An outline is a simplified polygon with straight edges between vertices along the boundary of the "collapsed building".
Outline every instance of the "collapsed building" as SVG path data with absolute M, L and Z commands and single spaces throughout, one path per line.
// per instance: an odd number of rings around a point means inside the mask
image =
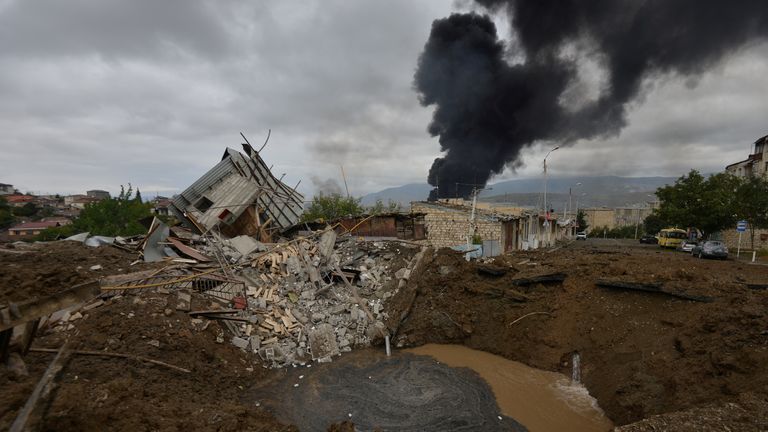
M 171 201 L 169 210 L 183 225 L 194 232 L 201 234 L 217 229 L 228 238 L 240 235 L 257 236 L 261 241 L 270 242 L 274 235 L 296 224 L 303 213 L 304 196 L 295 190 L 298 186 L 291 188 L 273 175 L 270 169 L 255 150 L 248 144 L 243 144 L 247 156 L 231 148 L 227 148 L 220 162 Z

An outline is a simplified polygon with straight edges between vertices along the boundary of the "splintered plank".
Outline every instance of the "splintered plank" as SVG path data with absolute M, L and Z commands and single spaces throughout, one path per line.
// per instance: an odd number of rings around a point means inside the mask
M 628 282 L 604 280 L 596 280 L 596 285 L 601 287 L 608 288 L 643 292 L 661 294 L 678 298 L 700 302 L 710 302 L 715 301 L 713 297 L 693 295 L 678 291 L 668 291 L 663 289 L 663 285 L 660 283 L 650 283 Z

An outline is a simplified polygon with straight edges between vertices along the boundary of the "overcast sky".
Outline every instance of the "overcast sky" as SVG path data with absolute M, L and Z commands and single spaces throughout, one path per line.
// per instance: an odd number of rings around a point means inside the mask
M 278 177 L 284 173 L 287 181 L 309 196 L 329 180 L 340 183 L 343 164 L 352 194 L 362 194 L 411 182 L 423 182 L 440 145 L 426 133 L 432 109 L 420 107 L 412 87 L 414 69 L 433 20 L 467 8 L 442 0 L 255 2 L 178 0 L 148 1 L 103 0 L 0 0 L 0 182 L 38 193 L 77 193 L 96 188 L 117 191 L 121 184 L 133 183 L 145 194 L 171 195 L 184 189 L 218 161 L 227 145 L 240 150 L 240 130 L 258 147 L 271 127 L 273 135 L 262 155 Z M 580 142 L 554 153 L 549 160 L 552 175 L 678 176 L 693 168 L 706 172 L 721 171 L 726 164 L 746 158 L 752 141 L 768 132 L 768 44 L 749 46 L 694 82 L 672 76 L 650 84 L 647 94 L 630 112 L 629 125 L 619 136 L 603 141 Z M 539 176 L 542 156 L 554 143 L 543 143 L 526 151 L 522 167 L 499 178 Z

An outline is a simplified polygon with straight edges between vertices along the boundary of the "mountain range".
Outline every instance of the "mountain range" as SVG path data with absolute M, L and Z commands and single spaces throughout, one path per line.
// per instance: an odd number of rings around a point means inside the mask
M 549 178 L 547 182 L 547 200 L 552 208 L 559 210 L 568 204 L 570 188 L 571 205 L 575 207 L 575 201 L 579 199 L 579 207 L 620 207 L 642 205 L 656 200 L 654 193 L 657 188 L 674 183 L 676 177 L 641 177 L 596 176 L 592 177 Z M 512 205 L 538 207 L 543 203 L 544 178 L 529 178 L 502 181 L 490 185 L 478 196 L 481 201 L 508 203 Z M 413 183 L 390 188 L 362 196 L 362 204 L 368 206 L 374 204 L 377 200 L 397 202 L 407 208 L 410 201 L 424 201 L 433 187 L 425 183 Z

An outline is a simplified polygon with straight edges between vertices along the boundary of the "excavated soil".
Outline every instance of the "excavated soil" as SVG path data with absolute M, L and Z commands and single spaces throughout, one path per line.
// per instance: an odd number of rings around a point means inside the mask
M 68 241 L 43 243 L 15 243 L 0 246 L 0 304 L 25 301 L 50 295 L 82 283 L 98 279 L 106 275 L 128 273 L 160 267 L 162 263 L 143 263 L 131 264 L 138 259 L 138 255 L 112 246 L 90 247 L 78 242 Z M 96 265 L 102 266 L 100 270 L 89 270 Z
M 192 371 L 185 373 L 128 359 L 72 355 L 59 378 L 60 385 L 44 415 L 42 430 L 70 431 L 93 430 L 194 430 L 227 431 L 245 430 L 294 431 L 298 429 L 279 424 L 269 413 L 257 407 L 245 397 L 245 391 L 252 383 L 279 376 L 279 372 L 270 371 L 252 363 L 252 358 L 230 344 L 224 330 L 215 321 L 207 325 L 192 322 L 186 313 L 175 311 L 165 314 L 171 295 L 145 293 L 140 296 L 129 296 L 113 299 L 73 323 L 76 328 L 67 332 L 54 332 L 36 337 L 35 347 L 59 348 L 68 334 L 73 349 L 125 353 L 162 361 Z M 4 368 L 0 368 L 0 405 L 4 408 L 0 417 L 0 429 L 5 430 L 13 420 L 55 354 L 30 352 L 24 359 L 30 372 L 28 376 L 20 377 Z M 195 308 L 208 305 L 210 300 L 194 296 Z M 225 334 L 225 343 L 215 343 L 219 334 Z
M 61 373 L 59 383 L 38 425 L 41 430 L 71 431 L 94 430 L 194 430 L 227 431 L 243 430 L 296 431 L 295 427 L 281 425 L 273 416 L 244 398 L 244 390 L 255 383 L 281 374 L 264 369 L 245 353 L 230 344 L 225 330 L 216 321 L 206 325 L 191 320 L 186 313 L 175 311 L 175 296 L 144 292 L 137 295 L 118 296 L 109 300 L 102 306 L 84 313 L 84 317 L 71 323 L 75 327 L 65 332 L 41 328 L 33 347 L 59 348 L 68 337 L 72 349 L 124 353 L 146 357 L 191 370 L 185 373 L 129 359 L 72 355 Z M 0 252 L 0 305 L 43 297 L 104 276 L 156 268 L 162 264 L 131 264 L 139 256 L 110 246 L 93 248 L 74 242 L 55 242 L 43 244 L 20 245 L 11 252 Z M 30 352 L 23 358 L 28 373 L 25 377 L 0 366 L 0 430 L 7 430 L 24 404 L 55 354 Z M 210 305 L 210 299 L 194 295 L 193 307 L 203 308 Z M 226 342 L 216 343 L 217 335 L 224 335 Z M 90 272 L 90 267 L 98 264 L 104 268 Z
M 428 252 L 406 288 L 388 302 L 391 330 L 405 316 L 392 342 L 396 346 L 417 346 L 427 343 L 455 343 L 496 354 L 534 367 L 570 375 L 572 353 L 580 352 L 582 380 L 611 420 L 619 426 L 646 419 L 625 430 L 716 430 L 721 423 L 733 430 L 768 430 L 764 413 L 768 404 L 768 291 L 748 289 L 746 283 L 768 283 L 768 267 L 732 261 L 697 260 L 685 254 L 591 239 L 553 251 L 519 252 L 484 264 L 468 263 L 450 251 Z M 58 348 L 67 336 L 76 349 L 126 353 L 148 357 L 192 370 L 189 374 L 128 359 L 72 355 L 64 369 L 41 420 L 42 430 L 299 430 L 283 424 L 253 400 L 252 387 L 284 380 L 289 372 L 263 369 L 255 359 L 230 344 L 227 333 L 216 321 L 204 326 L 174 309 L 174 294 L 146 293 L 113 298 L 75 322 L 69 331 L 41 331 L 34 346 Z M 25 253 L 0 253 L 0 303 L 41 297 L 100 276 L 148 269 L 144 264 L 129 266 L 138 256 L 113 248 L 95 248 L 61 242 L 36 247 Z M 8 428 L 55 354 L 32 352 L 23 357 L 29 373 L 25 377 L 0 366 L 0 429 Z M 599 278 L 639 282 L 663 282 L 666 289 L 715 298 L 709 303 L 685 300 L 656 293 L 619 291 L 595 286 Z M 514 286 L 514 279 L 558 272 L 567 273 L 564 283 Z M 210 300 L 195 295 L 193 309 L 210 306 Z M 330 430 L 354 430 L 350 421 L 330 426 Z M 695 422 L 708 418 L 714 427 L 707 429 Z M 90 272 L 89 266 L 100 264 L 105 270 Z
M 753 393 L 755 399 L 765 401 L 768 393 L 768 334 L 768 291 L 748 289 L 745 283 L 768 283 L 768 267 L 732 261 L 698 260 L 687 254 L 614 241 L 590 240 L 552 251 L 521 252 L 497 258 L 490 264 L 467 263 L 460 254 L 445 249 L 426 256 L 408 289 L 399 293 L 388 305 L 391 318 L 387 326 L 394 330 L 405 315 L 394 342 L 398 346 L 416 346 L 428 343 L 455 343 L 490 352 L 537 368 L 571 374 L 572 353 L 580 352 L 583 382 L 615 424 L 627 424 L 650 416 L 715 403 L 730 403 L 745 393 Z M 685 300 L 658 293 L 614 290 L 595 286 L 597 278 L 633 282 L 662 282 L 665 290 L 715 298 L 709 303 Z M 514 279 L 553 273 L 567 273 L 564 283 L 514 286 Z M 764 404 L 744 404 L 744 410 Z M 749 413 L 759 423 L 758 413 Z

